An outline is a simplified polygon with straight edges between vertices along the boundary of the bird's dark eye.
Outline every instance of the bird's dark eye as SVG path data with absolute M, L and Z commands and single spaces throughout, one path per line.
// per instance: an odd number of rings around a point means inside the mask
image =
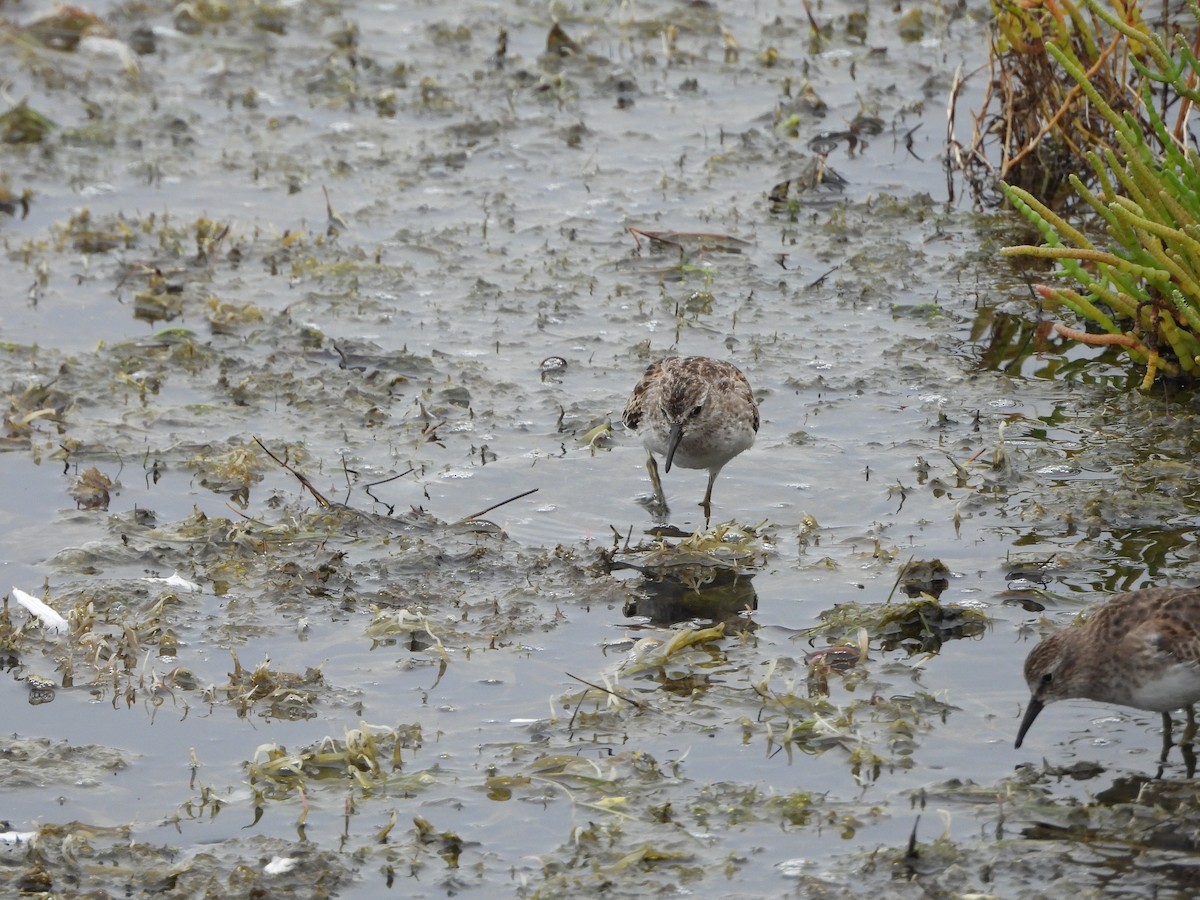
M 689 414 L 689 418 L 694 418 L 698 416 L 702 411 L 702 405 L 698 405 L 693 408 Z
M 1053 680 L 1053 672 L 1046 672 L 1041 679 L 1041 683 L 1043 686 L 1047 686 L 1051 684 Z

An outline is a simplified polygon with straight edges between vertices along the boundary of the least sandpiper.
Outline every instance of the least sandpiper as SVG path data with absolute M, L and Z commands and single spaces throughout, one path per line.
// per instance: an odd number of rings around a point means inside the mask
M 1019 748 L 1029 727 L 1047 703 L 1068 698 L 1080 698 L 1161 712 L 1163 724 L 1163 764 L 1171 744 L 1171 710 L 1185 708 L 1188 724 L 1180 744 L 1191 774 L 1195 758 L 1190 746 L 1196 730 L 1192 704 L 1200 698 L 1200 588 L 1151 588 L 1117 595 L 1080 625 L 1065 628 L 1042 640 L 1030 653 L 1023 669 L 1032 694 L 1014 745 Z
M 714 481 L 724 465 L 753 444 L 761 420 L 750 385 L 741 371 L 731 363 L 701 356 L 687 357 L 668 357 L 651 364 L 633 390 L 623 414 L 624 425 L 639 434 L 647 450 L 647 466 L 658 502 L 665 511 L 667 503 L 653 454 L 662 454 L 668 474 L 674 463 L 686 468 L 707 469 L 709 473 L 707 488 L 702 504 L 706 517 L 711 514 L 711 497 Z

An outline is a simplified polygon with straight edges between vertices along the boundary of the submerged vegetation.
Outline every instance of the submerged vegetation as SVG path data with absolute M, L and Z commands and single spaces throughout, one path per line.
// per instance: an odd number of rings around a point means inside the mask
M 570 664 L 547 712 L 497 744 L 473 777 L 440 761 L 437 718 L 420 706 L 398 725 L 360 724 L 292 749 L 276 741 L 260 742 L 244 763 L 249 799 L 207 780 L 204 751 L 191 754 L 192 794 L 179 801 L 175 822 L 249 816 L 252 824 L 285 815 L 303 836 L 335 806 L 345 804 L 345 839 L 357 845 L 358 862 L 409 875 L 432 868 L 448 874 L 482 865 L 488 851 L 445 822 L 436 805 L 470 790 L 492 802 L 567 808 L 584 820 L 573 841 L 545 859 L 545 886 L 554 891 L 632 868 L 652 884 L 704 864 L 690 830 L 757 823 L 850 837 L 879 819 L 881 811 L 800 791 L 778 793 L 736 781 L 709 783 L 687 778 L 683 755 L 625 746 L 647 730 L 687 741 L 736 731 L 742 744 L 783 765 L 830 754 L 862 786 L 911 767 L 922 737 L 946 720 L 953 707 L 924 690 L 892 692 L 869 654 L 915 636 L 927 653 L 946 638 L 973 632 L 945 625 L 934 600 L 841 607 L 801 637 L 827 646 L 802 661 L 757 645 L 752 603 L 734 607 L 731 586 L 746 585 L 773 557 L 773 527 L 724 525 L 674 538 L 658 534 L 619 553 L 635 580 L 622 582 L 585 573 L 569 550 L 534 555 L 512 545 L 501 533 L 439 522 L 426 515 L 374 516 L 339 504 L 282 507 L 275 524 L 194 516 L 176 525 L 159 525 L 151 516 L 119 523 L 122 545 L 135 557 L 156 547 L 155 560 L 187 564 L 210 588 L 183 578 L 95 579 L 89 589 L 45 595 L 64 617 L 51 628 L 49 610 L 24 618 L 15 606 L 0 611 L 0 643 L 26 669 L 31 698 L 51 703 L 56 690 L 82 687 L 120 707 L 144 706 L 152 716 L 209 717 L 223 707 L 252 722 L 306 721 L 355 703 L 356 688 L 330 679 L 320 664 L 292 673 L 267 660 L 244 666 L 237 652 L 218 660 L 204 652 L 192 623 L 212 618 L 220 603 L 223 643 L 240 644 L 284 620 L 301 635 L 314 609 L 371 608 L 354 628 L 365 652 L 397 654 L 405 668 L 424 674 L 423 694 L 474 669 L 476 658 L 512 658 L 534 629 L 553 630 L 565 609 L 675 583 L 692 601 L 685 620 L 607 649 L 611 663 L 598 673 Z M 246 458 L 245 448 L 194 461 L 197 470 L 221 476 L 222 490 L 237 493 L 229 473 L 277 468 L 284 454 Z M 28 834 L 33 861 L 55 859 L 62 825 L 50 823 Z M 282 846 L 264 857 L 254 878 L 269 878 L 305 857 Z M 23 878 L 53 889 L 77 871 L 68 863 L 45 873 L 31 861 Z M 273 587 L 251 603 L 235 585 L 260 581 Z M 174 876 L 189 885 L 208 870 L 200 860 Z M 459 556 L 467 567 L 456 574 L 435 561 Z M 362 817 L 381 802 L 393 804 L 388 817 Z M 396 807 L 424 799 L 433 804 L 417 814 Z M 289 453 L 288 471 L 299 476 L 303 454 Z M 150 852 L 140 867 L 158 872 L 163 862 Z M 22 607 L 40 610 L 39 601 L 20 592 Z M 612 568 L 612 553 L 602 553 L 598 570 Z M 346 875 L 332 866 L 323 876 L 338 881 Z M 420 584 L 399 573 L 421 572 Z M 598 758 L 581 748 L 606 748 Z M 212 850 L 223 859 L 233 845 Z M 745 864 L 731 859 L 730 874 Z

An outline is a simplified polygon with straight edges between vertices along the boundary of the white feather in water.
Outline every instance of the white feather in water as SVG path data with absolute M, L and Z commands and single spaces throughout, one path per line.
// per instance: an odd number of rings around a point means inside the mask
M 40 599 L 14 586 L 11 591 L 11 595 L 19 604 L 40 621 L 47 631 L 64 632 L 68 630 L 68 624 L 65 618 Z

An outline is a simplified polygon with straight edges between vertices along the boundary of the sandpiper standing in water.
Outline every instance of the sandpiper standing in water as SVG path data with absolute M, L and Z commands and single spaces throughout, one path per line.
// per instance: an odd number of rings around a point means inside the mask
M 1080 625 L 1065 628 L 1044 639 L 1028 654 L 1024 672 L 1032 694 L 1014 744 L 1019 749 L 1027 731 L 1047 703 L 1068 698 L 1084 698 L 1162 713 L 1163 745 L 1160 766 L 1165 763 L 1171 743 L 1171 710 L 1186 708 L 1187 726 L 1180 743 L 1189 776 L 1195 771 L 1195 755 L 1190 746 L 1196 731 L 1193 703 L 1200 699 L 1200 588 L 1151 588 L 1117 595 Z
M 668 357 L 651 364 L 633 390 L 624 411 L 623 420 L 626 427 L 638 433 L 647 449 L 647 466 L 658 502 L 665 511 L 667 505 L 654 454 L 664 456 L 665 471 L 669 473 L 673 464 L 688 468 L 709 470 L 709 478 L 702 506 L 706 517 L 711 516 L 711 497 L 714 481 L 724 465 L 753 444 L 760 422 L 759 412 L 750 385 L 741 371 L 731 363 L 702 356 Z

